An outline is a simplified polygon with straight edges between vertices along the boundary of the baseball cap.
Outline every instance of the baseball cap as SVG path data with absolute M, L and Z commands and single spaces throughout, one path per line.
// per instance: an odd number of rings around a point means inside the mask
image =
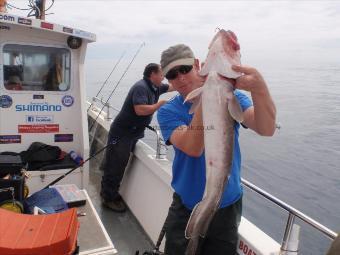
M 182 44 L 179 44 L 172 46 L 162 52 L 161 59 L 160 63 L 163 71 L 163 74 L 166 75 L 168 71 L 172 69 L 173 67 L 183 65 L 194 65 L 195 59 L 194 55 L 191 49 L 186 45 Z

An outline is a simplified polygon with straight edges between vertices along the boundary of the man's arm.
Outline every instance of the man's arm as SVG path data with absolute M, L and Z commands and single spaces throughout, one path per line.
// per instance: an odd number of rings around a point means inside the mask
M 245 74 L 236 79 L 236 88 L 248 91 L 250 91 L 253 102 L 253 107 L 248 108 L 244 113 L 244 119 L 243 124 L 256 132 L 261 135 L 266 136 L 271 136 L 275 133 L 275 128 L 276 110 L 275 105 L 272 99 L 267 86 L 261 74 L 255 69 L 250 67 L 240 66 L 232 66 L 233 70 L 244 73 Z
M 168 101 L 166 100 L 159 100 L 156 104 L 148 105 L 149 104 L 134 105 L 134 109 L 137 115 L 140 116 L 144 116 L 151 115 L 156 111 L 164 104 Z
M 183 125 L 176 128 L 171 135 L 170 140 L 171 144 L 172 144 L 179 149 L 188 155 L 194 157 L 198 157 L 203 154 L 204 146 L 204 134 L 202 116 L 202 108 L 201 105 L 194 114 L 193 118 L 189 126 Z
M 167 83 L 169 84 L 162 84 L 160 88 L 160 94 L 164 94 L 165 93 L 174 91 L 174 89 L 171 83 Z

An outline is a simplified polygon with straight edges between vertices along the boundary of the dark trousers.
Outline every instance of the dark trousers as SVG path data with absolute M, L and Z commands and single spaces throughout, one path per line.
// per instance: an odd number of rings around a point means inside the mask
M 119 138 L 115 136 L 110 129 L 108 140 L 108 147 L 107 147 L 103 161 L 101 165 L 101 168 L 104 172 L 101 183 L 101 197 L 106 201 L 113 201 L 119 197 L 118 189 L 119 191 L 120 184 L 124 175 L 125 169 L 128 163 L 130 155 L 130 152 L 132 152 L 138 139 L 139 138 L 129 136 L 127 135 Z
M 238 239 L 238 227 L 241 219 L 242 209 L 242 198 L 235 203 L 227 207 L 218 209 L 210 224 L 209 228 L 204 239 L 200 239 L 200 255 L 232 255 L 236 254 L 237 243 Z M 184 235 L 185 229 L 191 213 L 191 210 L 187 209 L 182 203 L 178 194 L 174 193 L 173 197 L 173 201 L 169 209 L 169 210 L 166 222 L 166 232 L 165 255 L 184 255 L 188 242 Z

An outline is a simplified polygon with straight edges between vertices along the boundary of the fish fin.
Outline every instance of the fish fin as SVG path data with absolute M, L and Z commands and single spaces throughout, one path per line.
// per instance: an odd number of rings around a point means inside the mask
M 190 114 L 195 112 L 201 103 L 202 99 L 201 95 L 203 91 L 203 87 L 199 87 L 201 88 L 198 88 L 189 93 L 185 99 L 184 103 L 185 102 L 192 102 L 192 105 L 189 111 Z
M 233 119 L 234 119 L 238 122 L 242 122 L 243 120 L 243 112 L 240 104 L 235 96 L 233 95 L 228 101 L 228 110 Z
M 195 112 L 201 103 L 202 99 L 200 98 L 196 100 L 195 100 L 192 105 L 189 111 L 189 114 L 191 114 Z
M 203 91 L 203 87 L 200 87 L 190 92 L 186 97 L 184 101 L 185 102 L 191 102 L 196 99 L 196 98 L 201 96 L 201 94 Z

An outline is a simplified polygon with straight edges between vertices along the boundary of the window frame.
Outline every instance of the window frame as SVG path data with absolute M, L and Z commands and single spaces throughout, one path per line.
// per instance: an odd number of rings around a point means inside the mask
M 73 56 L 74 58 L 72 51 L 67 47 L 59 45 L 51 44 L 26 43 L 22 42 L 12 41 L 5 41 L 7 42 L 0 43 L 0 88 L 5 91 L 9 93 L 9 92 L 22 93 L 52 93 L 63 94 L 71 92 L 73 89 L 73 68 L 74 70 L 73 63 L 74 65 Z M 68 64 L 69 64 L 69 85 L 68 89 L 64 90 L 10 90 L 5 87 L 4 64 L 4 49 L 6 45 L 25 46 L 38 47 L 56 49 L 62 49 L 68 52 L 70 60 Z

